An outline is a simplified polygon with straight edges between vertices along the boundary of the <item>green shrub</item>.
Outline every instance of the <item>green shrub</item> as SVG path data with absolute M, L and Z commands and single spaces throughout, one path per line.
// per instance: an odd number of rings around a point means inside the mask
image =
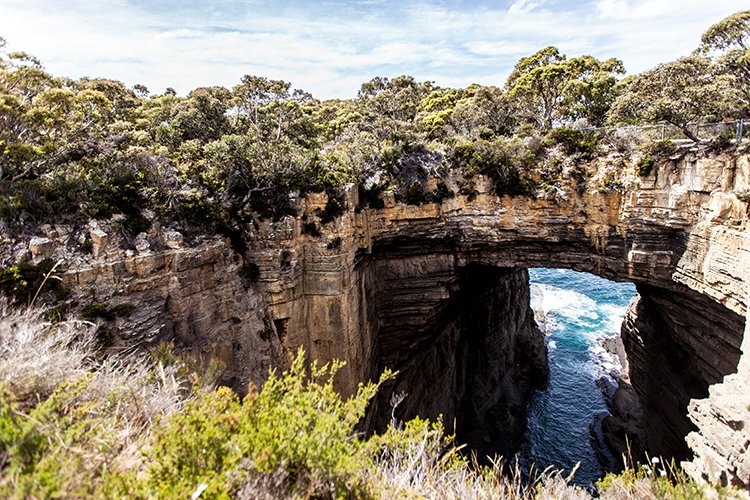
M 645 147 L 645 151 L 658 159 L 666 159 L 677 153 L 678 149 L 677 145 L 672 141 L 668 139 L 656 141 L 650 143 Z
M 422 125 L 428 138 L 433 139 L 444 136 L 445 134 L 445 126 L 449 123 L 454 110 L 449 108 L 437 111 L 427 115 L 422 120 Z
M 535 185 L 528 175 L 538 162 L 536 153 L 519 141 L 497 138 L 491 141 L 478 139 L 470 143 L 460 143 L 455 146 L 451 157 L 451 161 L 455 167 L 461 169 L 465 178 L 470 178 L 474 175 L 479 174 L 487 175 L 492 181 L 496 195 L 501 196 L 532 195 Z
M 0 268 L 0 291 L 13 302 L 17 304 L 28 304 L 37 293 L 41 294 L 49 291 L 54 292 L 59 292 L 57 298 L 64 298 L 65 290 L 60 285 L 60 278 L 56 275 L 55 262 L 50 259 L 44 259 L 36 265 L 25 262 L 6 268 Z
M 566 153 L 570 155 L 578 154 L 586 158 L 592 158 L 596 152 L 599 143 L 599 139 L 597 135 L 593 133 L 585 133 L 580 130 L 568 127 L 558 127 L 550 130 L 545 137 L 545 143 L 551 146 L 557 144 L 562 145 Z
M 381 209 L 385 207 L 384 201 L 380 196 L 382 188 L 375 186 L 367 190 L 361 182 L 358 186 L 359 198 L 359 204 L 357 208 L 360 210 L 366 207 L 377 209 Z
M 482 139 L 488 140 L 494 137 L 496 133 L 492 130 L 487 129 L 483 129 L 479 131 L 478 137 Z
M 12 224 L 22 223 L 22 216 L 25 223 L 29 222 L 28 217 L 32 221 L 42 221 L 46 223 L 57 220 L 63 220 L 79 212 L 82 203 L 86 202 L 90 197 L 88 182 L 83 178 L 58 172 L 53 176 L 34 179 L 24 179 L 14 183 L 0 180 L 0 218 L 5 220 Z
M 135 305 L 128 303 L 119 304 L 109 308 L 107 305 L 98 303 L 93 303 L 85 306 L 81 309 L 81 315 L 86 319 L 90 321 L 94 321 L 97 319 L 103 319 L 109 321 L 111 321 L 118 317 L 126 316 L 136 309 Z
M 402 427 L 389 426 L 384 434 L 371 436 L 367 444 L 374 456 L 378 456 L 382 460 L 395 460 L 410 453 L 415 444 L 427 443 L 432 449 L 427 452 L 438 456 L 456 455 L 451 458 L 453 466 L 458 463 L 468 466 L 468 462 L 463 455 L 451 453 L 452 448 L 456 448 L 455 435 L 446 435 L 440 416 L 435 422 L 417 417 L 404 423 Z
M 185 222 L 193 226 L 204 229 L 211 226 L 218 227 L 224 225 L 224 212 L 220 204 L 213 199 L 209 199 L 197 192 L 189 192 L 179 196 L 172 207 L 162 207 L 160 210 L 163 214 Z
M 213 497 L 227 497 L 231 489 L 231 483 L 224 473 L 237 466 L 245 450 L 240 449 L 235 441 L 241 425 L 242 406 L 236 395 L 227 388 L 219 388 L 188 402 L 180 413 L 173 416 L 164 426 L 157 428 L 151 449 L 145 452 L 145 460 L 148 465 L 146 479 L 140 485 L 137 479 L 133 481 L 134 490 L 144 496 L 167 496 L 188 498 L 201 482 L 209 486 L 208 493 Z
M 595 483 L 601 498 L 639 498 L 647 496 L 658 498 L 670 499 L 707 498 L 707 490 L 691 479 L 674 461 L 667 462 L 654 458 L 647 464 L 631 464 L 623 471 L 619 473 L 609 473 Z
M 185 350 L 178 352 L 173 342 L 161 342 L 149 352 L 156 365 L 171 368 L 175 373 L 177 379 L 189 382 L 193 387 L 185 387 L 186 392 L 196 391 L 215 386 L 225 369 L 225 364 L 216 358 L 202 353 Z
M 428 195 L 424 190 L 422 184 L 418 182 L 413 182 L 407 186 L 404 192 L 404 199 L 407 204 L 412 205 L 421 205 L 421 204 L 429 201 Z
M 134 215 L 140 212 L 140 208 L 145 205 L 141 192 L 141 188 L 144 182 L 143 175 L 136 171 L 127 170 L 123 169 L 99 172 L 94 178 L 91 195 L 92 203 L 87 211 L 90 216 L 96 218 L 110 218 L 113 214 L 118 213 L 129 215 Z
M 4 464 L 8 462 L 10 449 L 16 441 L 20 432 L 20 415 L 17 402 L 13 399 L 13 394 L 9 387 L 4 383 L 0 383 L 0 464 Z
M 111 309 L 112 314 L 116 317 L 126 316 L 133 312 L 136 308 L 135 304 L 127 303 L 123 303 L 113 306 Z
M 106 305 L 102 304 L 97 303 L 84 306 L 81 311 L 81 315 L 86 319 L 90 321 L 94 321 L 99 318 L 107 320 L 113 320 L 114 316 Z
M 324 208 L 319 215 L 321 224 L 328 224 L 345 213 L 346 209 L 346 203 L 342 195 L 336 194 L 329 194 L 328 199 Z
M 447 199 L 455 198 L 455 193 L 447 187 L 445 183 L 441 181 L 437 185 L 435 190 L 431 193 L 432 201 L 439 203 Z
M 614 179 L 608 179 L 604 181 L 603 186 L 598 190 L 602 193 L 620 192 L 624 190 L 624 185 L 622 181 Z
M 228 198 L 236 200 L 243 200 L 247 198 L 249 207 L 256 213 L 263 218 L 277 221 L 288 215 L 296 216 L 296 210 L 290 199 L 290 188 L 287 182 L 273 180 L 266 189 L 252 190 L 248 193 L 246 187 L 227 194 Z M 230 213 L 237 210 L 242 207 L 237 206 L 236 210 L 231 208 Z
M 640 176 L 644 177 L 649 175 L 657 163 L 664 161 L 674 155 L 677 151 L 677 146 L 670 140 L 664 140 L 651 142 L 640 148 L 643 153 L 642 157 L 636 162 L 636 171 Z
M 156 430 L 151 446 L 144 451 L 144 459 L 148 466 L 145 475 L 131 478 L 137 485 L 134 489 L 149 496 L 190 496 L 198 484 L 205 483 L 207 495 L 224 497 L 238 487 L 251 470 L 263 473 L 285 474 L 287 484 L 309 495 L 339 495 L 364 490 L 359 472 L 370 463 L 363 441 L 355 436 L 354 428 L 363 416 L 370 400 L 377 390 L 378 384 L 360 385 L 355 396 L 345 400 L 333 389 L 333 377 L 343 364 L 336 361 L 319 368 L 316 362 L 306 369 L 304 354 L 299 350 L 289 371 L 279 376 L 273 370 L 259 394 L 252 388 L 242 402 L 228 388 L 202 394 Z M 381 382 L 391 375 L 385 373 Z
M 116 438 L 107 428 L 114 426 L 107 401 L 87 401 L 81 397 L 91 381 L 91 377 L 84 377 L 75 381 L 61 384 L 50 397 L 25 413 L 14 403 L 7 391 L 0 390 L 0 405 L 8 410 L 0 410 L 0 428 L 3 432 L 0 438 L 0 455 L 5 458 L 0 463 L 7 462 L 7 469 L 3 470 L 4 481 L 0 482 L 0 496 L 7 498 L 54 498 L 63 496 L 78 497 L 92 496 L 101 488 L 107 465 L 106 456 L 117 445 Z
M 655 159 L 651 154 L 647 154 L 639 159 L 636 164 L 636 170 L 638 175 L 643 177 L 648 176 L 651 172 L 655 164 Z

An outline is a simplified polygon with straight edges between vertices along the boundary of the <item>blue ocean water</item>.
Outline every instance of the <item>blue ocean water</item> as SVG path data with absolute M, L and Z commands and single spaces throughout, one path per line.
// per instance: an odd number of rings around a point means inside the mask
M 522 469 L 528 472 L 532 463 L 538 472 L 549 466 L 570 471 L 580 462 L 573 481 L 582 485 L 590 484 L 603 475 L 602 466 L 592 443 L 592 424 L 598 416 L 607 411 L 602 390 L 596 383 L 602 377 L 612 380 L 619 375 L 619 365 L 600 345 L 599 340 L 619 334 L 623 317 L 629 303 L 636 293 L 634 285 L 629 283 L 616 283 L 590 274 L 560 269 L 529 269 L 533 301 L 545 312 L 550 371 L 549 388 L 534 394 L 530 403 L 527 436 L 519 456 Z

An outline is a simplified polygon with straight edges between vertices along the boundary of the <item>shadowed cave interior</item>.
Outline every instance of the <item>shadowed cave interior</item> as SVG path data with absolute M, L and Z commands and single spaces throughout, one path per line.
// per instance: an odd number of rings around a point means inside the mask
M 370 425 L 378 431 L 394 419 L 403 421 L 413 417 L 442 418 L 447 429 L 455 432 L 458 440 L 480 459 L 495 455 L 518 456 L 525 471 L 531 462 L 571 469 L 578 460 L 582 462 L 576 481 L 584 485 L 621 466 L 621 454 L 629 449 L 632 457 L 659 456 L 682 461 L 691 457 L 683 437 L 696 428 L 686 416 L 689 400 L 706 397 L 709 386 L 736 370 L 744 320 L 738 315 L 684 286 L 669 290 L 647 285 L 614 283 L 592 275 L 559 269 L 533 269 L 531 287 L 528 269 L 475 264 L 457 265 L 452 254 L 435 254 L 371 260 L 367 273 L 375 332 L 375 373 L 386 367 L 399 371 L 396 379 L 381 390 L 370 412 Z M 582 369 L 559 357 L 562 348 L 571 348 L 552 336 L 551 328 L 575 326 L 576 321 L 596 339 L 591 345 L 571 346 L 584 357 L 601 356 L 601 364 Z M 580 396 L 564 410 L 577 412 L 563 429 L 544 428 L 561 423 L 549 420 L 559 408 L 545 408 L 559 391 Z M 542 311 L 546 295 L 568 291 L 580 318 L 565 318 L 566 311 Z M 555 433 L 568 433 L 581 445 L 571 449 L 562 442 L 548 442 Z M 542 294 L 535 318 L 531 297 Z M 606 365 L 613 359 L 623 362 L 621 368 Z M 605 314 L 608 325 L 595 324 Z M 596 327 L 608 330 L 596 336 Z M 576 393 L 585 385 L 587 394 Z M 574 338 L 567 343 L 586 342 Z

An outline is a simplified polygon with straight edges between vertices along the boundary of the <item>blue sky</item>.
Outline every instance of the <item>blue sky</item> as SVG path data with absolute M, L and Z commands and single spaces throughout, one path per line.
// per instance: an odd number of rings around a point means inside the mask
M 551 44 L 570 56 L 589 54 L 602 58 L 620 57 L 631 74 L 690 53 L 707 27 L 730 14 L 748 8 L 747 0 L 588 0 L 584 1 L 532 0 L 483 1 L 477 0 L 427 0 L 414 2 L 389 0 L 325 0 L 320 2 L 247 0 L 196 1 L 192 0 L 0 0 L 0 36 L 6 37 L 10 50 L 26 50 L 41 59 L 47 70 L 58 76 L 116 78 L 131 86 L 139 82 L 158 94 L 170 85 L 183 95 L 197 86 L 214 85 L 234 86 L 245 73 L 286 80 L 320 98 L 354 97 L 361 83 L 375 76 L 413 75 L 419 80 L 431 80 L 442 86 L 464 86 L 474 83 L 501 85 L 519 58 Z

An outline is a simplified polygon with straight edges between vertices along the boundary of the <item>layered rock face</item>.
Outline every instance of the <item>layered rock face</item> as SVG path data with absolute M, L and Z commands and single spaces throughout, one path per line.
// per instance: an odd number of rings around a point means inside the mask
M 692 461 L 682 465 L 695 478 L 704 479 L 720 484 L 731 484 L 744 488 L 750 488 L 750 354 L 750 311 L 745 318 L 745 328 L 742 353 L 737 372 L 725 377 L 722 383 L 710 386 L 708 398 L 690 401 L 689 416 L 697 427 L 697 431 L 689 433 L 686 440 L 694 456 Z
M 565 267 L 637 284 L 642 299 L 632 307 L 623 334 L 630 360 L 632 395 L 636 422 L 619 428 L 641 430 L 644 447 L 654 454 L 695 455 L 690 469 L 695 476 L 747 484 L 750 390 L 750 342 L 741 325 L 746 323 L 750 258 L 747 204 L 735 195 L 750 191 L 750 161 L 747 155 L 717 156 L 689 153 L 685 157 L 660 163 L 648 177 L 638 177 L 631 162 L 618 174 L 622 189 L 613 189 L 605 182 L 614 167 L 605 159 L 590 167 L 593 174 L 583 191 L 570 190 L 566 198 L 497 198 L 481 176 L 474 181 L 475 197 L 458 196 L 438 203 L 415 206 L 399 204 L 386 192 L 384 209 L 353 210 L 358 204 L 356 188 L 348 192 L 349 211 L 332 223 L 321 225 L 316 214 L 326 203 L 323 195 L 312 195 L 301 201 L 299 217 L 248 224 L 243 233 L 248 249 L 238 256 L 227 242 L 215 238 L 190 248 L 153 234 L 131 255 L 101 234 L 90 232 L 94 253 L 69 260 L 64 278 L 82 304 L 85 298 L 112 304 L 127 302 L 139 305 L 137 320 L 121 325 L 139 339 L 173 339 L 217 355 L 229 365 L 226 380 L 238 386 L 249 380 L 261 381 L 265 366 L 284 364 L 283 351 L 303 346 L 312 358 L 347 360 L 337 382 L 344 392 L 352 393 L 359 382 L 376 376 L 385 366 L 403 370 L 391 392 L 410 394 L 396 408 L 398 418 L 416 412 L 462 415 L 459 432 L 482 447 L 485 430 L 472 431 L 480 420 L 495 418 L 507 429 L 517 429 L 521 414 L 507 410 L 544 376 L 537 366 L 542 356 L 530 317 L 524 275 L 510 269 L 534 267 Z M 32 247 L 33 257 L 66 257 L 65 243 L 54 228 Z M 697 427 L 686 451 L 681 440 L 692 427 L 689 417 Z M 316 223 L 323 236 L 305 234 L 303 226 Z M 381 402 L 381 421 L 390 415 L 390 400 Z M 519 360 L 525 365 L 521 370 L 505 369 Z M 482 377 L 466 371 L 473 366 Z
M 480 266 L 457 268 L 455 255 L 403 255 L 401 250 L 386 256 L 379 252 L 374 253 L 372 264 L 376 278 L 374 299 L 378 315 L 375 370 L 380 371 L 386 367 L 399 371 L 396 379 L 381 390 L 373 410 L 375 429 L 382 429 L 393 419 L 402 421 L 417 415 L 435 420 L 441 417 L 448 430 L 455 431 L 459 440 L 465 443 L 481 457 L 498 453 L 510 456 L 516 450 L 526 425 L 526 404 L 532 388 L 543 388 L 547 380 L 547 360 L 543 334 L 537 329 L 529 303 L 528 272 L 524 269 L 508 269 Z
M 149 349 L 163 342 L 173 342 L 178 349 L 189 349 L 207 359 L 219 360 L 225 368 L 220 381 L 244 393 L 249 383 L 262 384 L 270 367 L 282 366 L 286 358 L 279 338 L 265 316 L 265 304 L 262 292 L 252 283 L 241 257 L 224 240 L 208 240 L 193 248 L 187 247 L 173 232 L 154 230 L 151 234 L 143 236 L 136 250 L 123 250 L 115 239 L 120 237 L 106 225 L 98 226 L 89 230 L 93 235 L 114 235 L 97 248 L 95 257 L 84 257 L 67 251 L 64 242 L 72 235 L 56 229 L 50 229 L 51 247 L 58 246 L 56 257 L 68 265 L 68 270 L 62 274 L 62 285 L 71 290 L 72 300 L 84 310 L 93 306 L 117 310 L 118 306 L 127 312 L 102 325 L 98 336 L 103 345 L 113 351 L 127 351 L 136 347 Z
M 684 436 L 697 429 L 688 417 L 686 410 L 690 400 L 707 396 L 709 385 L 720 382 L 724 375 L 735 370 L 741 353 L 731 332 L 742 331 L 745 319 L 709 299 L 688 289 L 668 291 L 646 285 L 637 285 L 638 295 L 631 304 L 623 322 L 621 334 L 630 366 L 628 379 L 622 380 L 613 401 L 613 415 L 605 420 L 604 427 L 615 449 L 629 451 L 634 459 L 644 460 L 646 455 L 660 450 L 679 461 L 690 458 L 691 453 Z

